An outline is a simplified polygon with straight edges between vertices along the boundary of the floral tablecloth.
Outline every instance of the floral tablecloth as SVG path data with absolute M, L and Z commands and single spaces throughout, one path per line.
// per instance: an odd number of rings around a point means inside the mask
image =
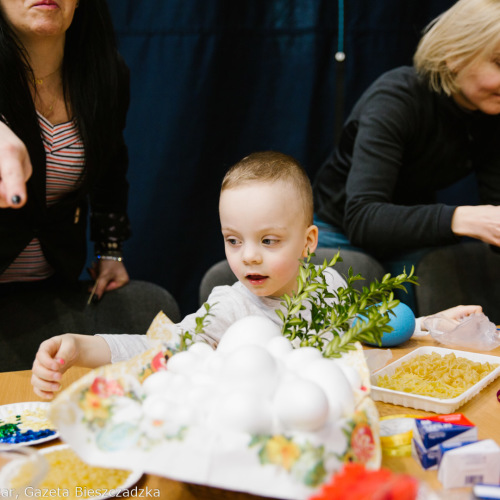
M 152 374 L 169 369 L 167 360 L 171 355 L 172 335 L 168 319 L 160 313 L 148 332 L 149 337 L 157 339 L 158 346 L 127 361 L 95 369 L 60 394 L 51 406 L 50 417 L 57 427 L 63 440 L 69 443 L 84 460 L 94 465 L 139 470 L 177 480 L 271 497 L 299 500 L 309 498 L 345 462 L 354 461 L 363 463 L 372 468 L 379 468 L 381 460 L 377 411 L 370 396 L 369 375 L 360 346 L 346 356 L 345 361 L 358 370 L 362 380 L 362 389 L 355 394 L 355 409 L 353 413 L 314 432 L 293 432 L 275 435 L 269 434 L 252 434 L 228 430 L 215 432 L 213 428 L 200 425 L 191 425 L 167 418 L 156 418 L 144 409 L 145 393 L 143 384 Z

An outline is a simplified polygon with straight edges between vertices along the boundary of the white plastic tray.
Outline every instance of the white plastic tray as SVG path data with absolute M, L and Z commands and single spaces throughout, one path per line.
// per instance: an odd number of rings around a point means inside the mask
M 371 396 L 373 400 L 418 409 L 444 414 L 452 413 L 480 392 L 486 386 L 499 376 L 500 374 L 500 357 L 496 356 L 429 346 L 418 348 L 394 362 L 374 372 L 371 377 L 372 388 L 371 389 Z M 487 362 L 499 365 L 494 371 L 489 374 L 459 396 L 447 399 L 442 399 L 383 388 L 377 386 L 376 382 L 379 375 L 392 375 L 398 366 L 418 355 L 429 354 L 434 352 L 444 356 L 453 352 L 458 357 L 462 357 L 477 362 L 483 363 Z

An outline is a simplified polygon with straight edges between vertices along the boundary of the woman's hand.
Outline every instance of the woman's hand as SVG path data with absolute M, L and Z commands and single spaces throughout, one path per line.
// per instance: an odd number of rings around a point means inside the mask
M 500 247 L 500 206 L 486 205 L 478 206 L 465 206 L 457 207 L 453 215 L 451 227 L 453 233 L 459 236 L 466 236 L 478 239 L 486 243 Z
M 464 319 L 464 318 L 473 314 L 478 314 L 483 312 L 482 307 L 477 305 L 469 305 L 465 306 L 461 305 L 442 311 L 438 313 L 446 317 L 451 320 L 458 322 Z
M 0 121 L 0 207 L 20 208 L 25 204 L 27 199 L 26 188 L 26 182 L 32 174 L 32 166 L 27 149 L 24 144 L 4 123 Z
M 477 305 L 468 305 L 466 306 L 460 305 L 449 309 L 441 311 L 432 316 L 438 315 L 443 316 L 457 324 L 465 318 L 473 314 L 479 314 L 483 312 L 482 307 Z M 425 320 L 429 317 L 422 317 L 418 318 L 416 327 L 415 336 L 420 336 L 427 335 L 428 332 L 424 324 Z
M 100 300 L 105 292 L 111 291 L 119 288 L 127 284 L 130 280 L 129 276 L 123 263 L 118 261 L 101 259 L 89 269 L 90 276 L 95 282 L 97 279 L 97 284 L 95 287 L 94 295 Z

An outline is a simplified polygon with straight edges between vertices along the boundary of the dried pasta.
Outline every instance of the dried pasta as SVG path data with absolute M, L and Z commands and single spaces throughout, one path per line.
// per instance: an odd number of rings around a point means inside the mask
M 498 365 L 487 362 L 483 363 L 473 361 L 462 357 L 458 357 L 453 353 L 442 356 L 437 353 L 417 355 L 410 360 L 402 363 L 391 376 L 385 375 L 378 376 L 377 386 L 384 388 L 443 399 L 454 398 L 460 395 L 494 370 Z
M 54 497 L 58 491 L 57 498 L 63 497 L 71 500 L 91 498 L 105 492 L 117 491 L 130 476 L 131 471 L 92 466 L 81 460 L 71 448 L 56 449 L 53 451 L 49 451 L 45 455 L 50 467 L 48 473 L 36 489 L 25 489 L 30 492 L 27 496 L 45 496 Z M 10 486 L 14 488 L 21 488 L 27 477 L 33 477 L 30 468 L 34 465 L 30 463 L 21 467 L 17 476 L 12 479 Z

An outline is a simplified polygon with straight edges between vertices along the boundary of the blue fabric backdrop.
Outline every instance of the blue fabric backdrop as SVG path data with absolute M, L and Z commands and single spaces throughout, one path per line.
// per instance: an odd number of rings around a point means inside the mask
M 126 264 L 132 278 L 151 281 L 166 287 L 177 298 L 183 314 L 193 312 L 198 304 L 198 285 L 205 271 L 224 256 L 217 211 L 219 185 L 227 168 L 251 151 L 271 149 L 282 151 L 298 158 L 312 177 L 333 146 L 335 111 L 341 109 L 345 115 L 363 90 L 383 71 L 402 64 L 409 64 L 422 29 L 429 21 L 452 4 L 453 0 L 344 0 L 300 0 L 108 0 L 118 35 L 120 50 L 131 70 L 132 98 L 126 133 L 130 156 L 130 212 L 133 234 L 125 249 Z M 339 47 L 345 50 L 343 106 L 335 102 L 338 67 L 334 56 Z

